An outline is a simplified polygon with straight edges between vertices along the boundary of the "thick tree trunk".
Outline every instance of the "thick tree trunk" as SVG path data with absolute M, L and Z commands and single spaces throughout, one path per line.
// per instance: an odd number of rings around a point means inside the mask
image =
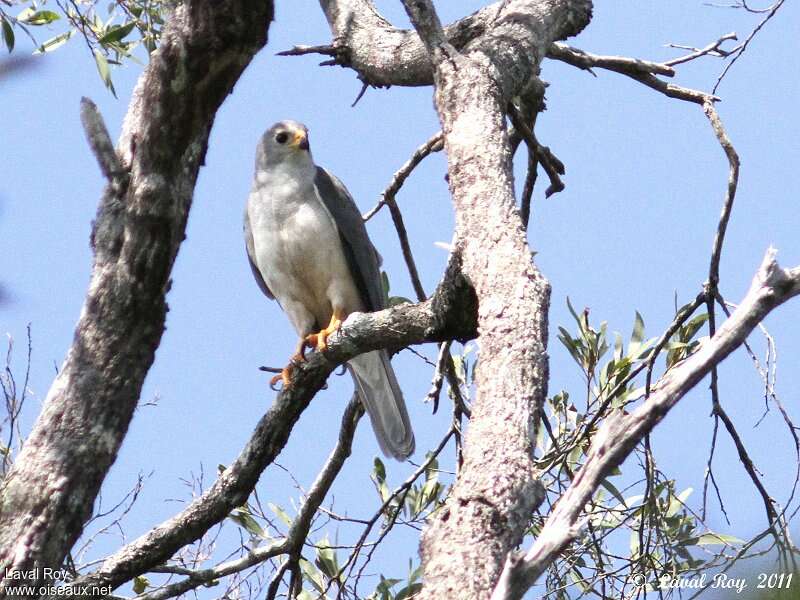
M 160 46 L 138 84 L 127 115 L 119 148 L 120 170 L 106 173 L 112 179 L 102 199 L 92 236 L 95 260 L 89 289 L 67 358 L 47 397 L 43 411 L 0 492 L 0 573 L 27 574 L 13 583 L 46 584 L 41 567 L 59 567 L 92 512 L 94 500 L 125 435 L 164 328 L 170 272 L 184 233 L 198 170 L 203 161 L 215 113 L 254 54 L 265 44 L 274 4 L 248 0 L 198 1 L 178 5 L 164 32 Z
M 545 496 L 534 474 L 533 452 L 538 410 L 546 397 L 548 377 L 547 337 L 550 286 L 535 267 L 515 201 L 510 145 L 506 133 L 505 109 L 510 101 L 536 73 L 550 43 L 583 27 L 590 17 L 590 3 L 510 2 L 498 10 L 489 31 L 459 51 L 450 42 L 429 0 L 406 1 L 404 5 L 433 62 L 436 107 L 441 121 L 448 158 L 450 186 L 456 213 L 456 252 L 461 254 L 464 275 L 473 283 L 478 299 L 480 356 L 476 372 L 477 389 L 464 449 L 464 463 L 445 507 L 435 514 L 420 542 L 424 571 L 423 599 L 456 598 L 465 600 L 489 598 L 498 580 L 508 553 L 521 542 L 531 514 Z

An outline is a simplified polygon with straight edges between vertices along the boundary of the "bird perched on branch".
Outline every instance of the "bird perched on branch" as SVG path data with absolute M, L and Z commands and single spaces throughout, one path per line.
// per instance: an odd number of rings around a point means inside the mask
M 379 268 L 381 259 L 368 237 L 360 212 L 343 184 L 326 170 L 315 165 L 311 155 L 307 128 L 301 123 L 287 120 L 276 123 L 264 133 L 257 148 L 254 182 L 244 214 L 244 235 L 250 265 L 260 289 L 271 299 L 276 299 L 291 321 L 300 339 L 288 366 L 272 380 L 289 386 L 293 363 L 305 360 L 304 351 L 308 346 L 325 351 L 328 338 L 351 313 L 375 311 L 385 307 Z M 403 398 L 387 352 L 382 350 L 364 353 L 350 360 L 348 366 L 383 453 L 404 461 L 414 450 L 414 437 Z

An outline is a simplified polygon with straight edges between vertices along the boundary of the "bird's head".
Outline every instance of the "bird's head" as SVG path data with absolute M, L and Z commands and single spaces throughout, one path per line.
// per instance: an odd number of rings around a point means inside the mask
M 309 163 L 313 164 L 310 153 L 308 130 L 304 124 L 291 120 L 284 120 L 274 124 L 264 133 L 259 143 L 257 151 L 257 168 L 266 168 L 273 165 L 289 163 L 300 164 Z

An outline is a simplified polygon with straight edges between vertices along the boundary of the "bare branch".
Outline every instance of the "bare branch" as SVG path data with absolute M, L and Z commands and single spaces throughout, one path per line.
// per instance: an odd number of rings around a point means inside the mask
M 721 57 L 726 57 L 736 50 L 729 51 L 722 49 L 721 46 L 725 41 L 733 40 L 737 40 L 736 34 L 732 32 L 722 36 L 714 42 L 701 49 L 693 48 L 689 48 L 673 44 L 668 47 L 692 50 L 690 54 L 664 62 L 663 64 L 671 67 L 679 64 L 686 63 L 706 55 L 711 55 Z
M 764 18 L 751 32 L 742 44 L 731 61 L 726 66 L 718 78 L 712 90 L 714 95 L 725 77 L 736 62 L 748 48 L 750 43 L 766 23 L 773 18 L 776 13 L 784 3 L 785 0 L 777 0 L 770 8 L 766 9 L 768 12 Z M 749 9 L 743 1 L 742 5 L 750 12 L 761 12 Z
M 742 343 L 759 322 L 773 309 L 800 293 L 800 267 L 785 270 L 776 263 L 774 249 L 768 250 L 748 293 L 738 308 L 713 337 L 702 343 L 697 351 L 665 374 L 655 387 L 649 399 L 630 414 L 620 411 L 607 419 L 595 436 L 585 462 L 572 484 L 561 498 L 532 547 L 525 555 L 510 554 L 501 578 L 492 596 L 493 600 L 517 600 L 532 585 L 559 552 L 577 536 L 580 528 L 579 517 L 585 505 L 604 477 L 626 457 L 679 400 L 718 364 Z
M 658 63 L 641 59 L 616 56 L 596 55 L 556 41 L 548 48 L 547 57 L 565 62 L 582 69 L 591 71 L 595 67 L 613 71 L 636 78 L 646 75 L 656 74 L 671 77 L 675 75 L 674 68 L 664 63 Z
M 670 77 L 674 76 L 674 70 L 669 66 L 663 63 L 654 63 L 631 58 L 594 55 L 578 49 L 559 43 L 554 43 L 549 48 L 547 56 L 590 71 L 594 67 L 610 70 L 627 76 L 670 97 L 702 105 L 708 100 L 720 100 L 712 95 L 707 93 L 664 82 L 654 75 L 658 74 Z
M 364 221 L 368 221 L 387 203 L 389 198 L 393 200 L 407 179 L 416 167 L 428 156 L 432 153 L 441 151 L 443 148 L 443 140 L 441 131 L 435 134 L 415 150 L 411 157 L 400 168 L 393 176 L 391 181 L 382 194 L 379 202 L 363 216 Z
M 391 214 L 398 236 L 402 251 L 417 298 L 421 301 L 426 300 L 426 295 L 420 279 L 409 241 L 407 232 L 402 214 L 393 196 L 389 196 L 385 198 Z
M 80 112 L 81 120 L 89 145 L 97 160 L 102 173 L 109 183 L 124 183 L 120 179 L 124 177 L 125 173 L 114 148 L 104 121 L 96 105 L 89 98 L 83 97 L 80 104 Z
M 740 163 L 738 155 L 724 128 L 712 101 L 708 99 L 703 105 L 703 110 L 710 122 L 717 138 L 729 162 L 729 174 L 726 195 L 713 246 L 709 269 L 709 281 L 711 300 L 714 301 L 719 280 L 719 267 L 724 240 L 737 189 Z
M 522 116 L 513 104 L 509 102 L 509 116 L 515 128 L 520 134 L 538 163 L 542 165 L 550 180 L 550 185 L 545 192 L 545 197 L 547 198 L 556 193 L 562 191 L 565 187 L 560 177 L 566 172 L 563 163 L 551 152 L 549 148 L 541 145 L 536 138 L 534 134 L 524 121 Z M 523 219 L 527 227 L 527 218 Z
M 343 415 L 337 443 L 308 492 L 303 504 L 285 537 L 280 542 L 251 550 L 243 557 L 223 563 L 208 569 L 171 571 L 188 576 L 183 580 L 166 586 L 155 591 L 137 596 L 135 600 L 165 600 L 225 576 L 237 573 L 281 554 L 291 553 L 297 561 L 308 534 L 312 520 L 323 501 L 345 461 L 350 455 L 354 436 L 357 424 L 363 414 L 363 408 L 357 396 L 353 396 Z

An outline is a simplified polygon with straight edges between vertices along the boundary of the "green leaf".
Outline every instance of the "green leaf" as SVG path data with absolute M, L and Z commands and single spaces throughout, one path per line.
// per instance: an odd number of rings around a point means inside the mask
M 391 588 L 401 581 L 401 579 L 392 579 L 383 577 L 383 575 L 380 575 L 380 581 L 375 590 L 373 597 L 378 594 L 380 598 L 390 598 L 389 592 Z
M 583 366 L 583 361 L 581 349 L 579 349 L 577 343 L 563 327 L 559 326 L 558 328 L 560 332 L 557 337 L 567 349 L 575 361 L 579 366 Z
M 401 589 L 395 597 L 395 600 L 406 600 L 414 596 L 420 592 L 422 588 L 422 583 L 417 582 L 409 585 Z
M 583 325 L 583 322 L 581 318 L 579 318 L 574 308 L 571 303 L 571 302 L 568 296 L 567 299 L 567 304 L 569 311 L 575 320 L 582 329 Z
M 607 480 L 609 479 L 605 479 L 601 481 L 602 487 L 609 491 L 621 504 L 625 505 L 625 500 L 620 492 L 612 483 Z
M 15 41 L 14 32 L 12 27 L 10 23 L 4 18 L 2 18 L 2 33 L 4 42 L 6 45 L 9 53 L 13 50 Z
M 142 594 L 150 585 L 149 580 L 143 574 L 134 578 L 133 583 L 133 589 L 134 593 L 138 594 Z
M 386 477 L 386 473 L 385 466 L 379 457 L 375 457 L 374 462 L 373 473 L 375 481 L 381 483 L 385 481 Z
M 63 45 L 71 38 L 74 33 L 74 30 L 70 30 L 47 40 L 41 44 L 34 54 L 40 54 L 53 51 Z
M 403 304 L 411 304 L 412 302 L 411 300 L 405 297 L 399 296 L 392 296 L 388 298 L 388 306 L 389 308 Z
M 316 552 L 317 556 L 315 563 L 322 573 L 326 575 L 330 579 L 337 579 L 340 571 L 337 558 L 335 551 L 331 548 L 327 539 L 323 539 L 317 546 Z
M 135 20 L 123 25 L 116 25 L 111 27 L 98 41 L 101 44 L 106 45 L 106 44 L 119 42 L 131 33 L 136 24 Z
M 239 525 L 254 537 L 263 538 L 265 537 L 265 533 L 263 529 L 254 518 L 246 505 L 233 510 L 229 516 L 230 519 Z
M 275 513 L 282 522 L 288 526 L 290 526 L 293 521 L 289 515 L 279 506 L 272 503 L 268 503 L 268 507 Z
M 744 541 L 733 536 L 709 532 L 698 537 L 690 538 L 685 545 L 699 545 L 703 546 L 708 545 L 726 545 L 743 544 Z
M 637 310 L 635 313 L 635 319 L 631 339 L 632 342 L 639 343 L 644 339 L 644 322 L 642 316 Z
M 299 562 L 301 570 L 306 580 L 309 581 L 318 592 L 323 593 L 326 587 L 322 575 L 314 565 L 302 557 Z
M 687 323 L 683 328 L 683 336 L 684 341 L 689 341 L 697 332 L 708 319 L 708 314 L 704 313 L 696 316 Z
M 17 20 L 30 25 L 39 26 L 48 24 L 60 19 L 60 15 L 55 12 L 46 10 L 34 11 L 29 8 L 18 15 Z
M 94 54 L 97 68 L 101 78 L 107 87 L 116 98 L 116 94 L 110 74 L 109 62 L 100 50 L 95 49 Z
M 672 517 L 684 506 L 686 501 L 693 491 L 693 487 L 689 487 L 677 496 L 672 496 L 670 499 L 670 503 L 666 513 L 666 517 Z
M 384 292 L 384 296 L 388 298 L 390 290 L 390 281 L 388 275 L 385 271 L 381 271 L 381 278 L 382 288 Z

